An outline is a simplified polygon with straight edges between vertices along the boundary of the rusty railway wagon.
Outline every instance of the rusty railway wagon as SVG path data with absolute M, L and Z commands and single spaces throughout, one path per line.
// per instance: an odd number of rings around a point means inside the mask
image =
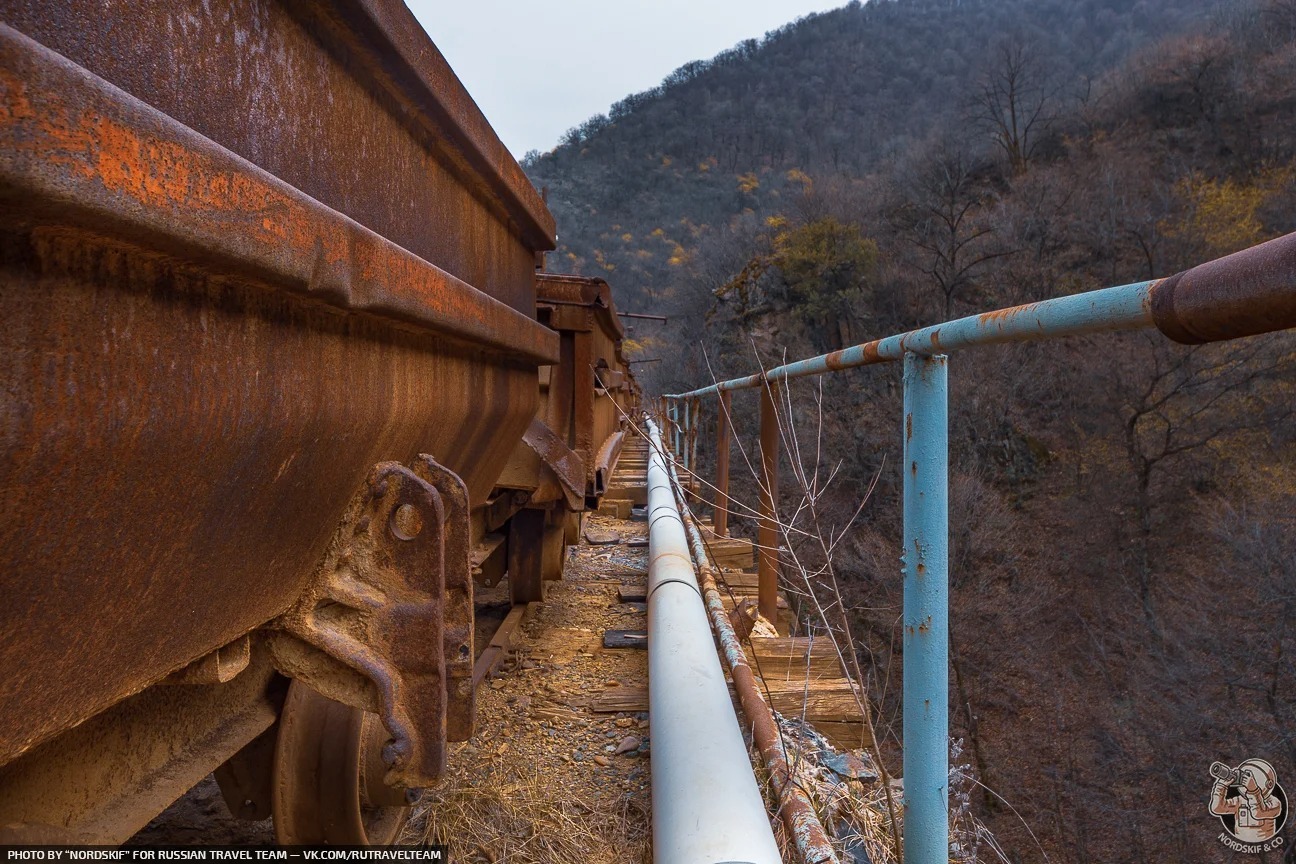
M 515 604 L 543 599 L 543 581 L 561 578 L 564 547 L 578 541 L 585 510 L 597 509 L 621 448 L 627 420 L 638 404 L 639 390 L 621 349 L 624 336 L 607 283 L 598 278 L 542 273 L 537 275 L 538 319 L 560 335 L 559 363 L 540 369 L 538 413 L 500 481 L 501 487 L 525 490 L 527 506 L 512 519 L 508 542 L 511 558 L 486 567 L 485 584 L 493 584 L 507 568 L 511 595 Z
M 596 499 L 615 420 L 599 403 L 633 398 L 618 348 L 578 349 L 580 327 L 537 319 L 535 264 L 555 242 L 552 216 L 419 25 L 399 0 L 152 0 L 110 5 L 83 0 L 6 0 L 0 7 L 0 240 L 3 400 L 0 475 L 0 840 L 121 842 L 213 770 L 233 814 L 256 820 L 273 814 L 280 842 L 384 842 L 396 837 L 413 796 L 444 773 L 448 743 L 473 732 L 474 578 L 512 567 L 533 590 L 547 534 Z M 619 336 L 605 291 L 585 304 L 604 340 Z M 587 393 L 576 358 L 605 359 Z

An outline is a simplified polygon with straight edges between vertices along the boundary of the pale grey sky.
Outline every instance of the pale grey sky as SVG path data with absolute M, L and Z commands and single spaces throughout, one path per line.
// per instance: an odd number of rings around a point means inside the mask
M 564 132 L 629 94 L 655 86 L 670 72 L 689 61 L 709 58 L 747 38 L 756 38 L 800 16 L 841 6 L 847 0 L 550 0 L 541 3 L 516 0 L 406 0 L 407 4 L 445 56 L 505 144 L 519 159 L 528 149 L 550 150 Z

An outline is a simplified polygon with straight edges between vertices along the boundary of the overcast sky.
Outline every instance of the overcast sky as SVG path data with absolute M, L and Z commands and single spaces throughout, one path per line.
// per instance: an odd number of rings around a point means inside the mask
M 843 6 L 846 0 L 536 0 L 405 0 L 444 55 L 506 145 L 519 158 L 530 149 L 550 150 L 563 133 L 628 95 L 657 85 L 666 75 L 688 61 L 709 58 L 747 38 L 756 38 L 804 14 Z

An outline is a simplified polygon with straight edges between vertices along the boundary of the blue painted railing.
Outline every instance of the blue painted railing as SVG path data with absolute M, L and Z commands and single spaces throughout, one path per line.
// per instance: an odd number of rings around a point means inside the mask
M 948 861 L 948 458 L 947 355 L 965 348 L 1097 333 L 1154 328 L 1171 340 L 1190 345 L 1239 338 L 1296 327 L 1296 234 L 1291 234 L 1163 279 L 1098 290 L 982 314 L 903 333 L 686 392 L 664 396 L 662 411 L 673 427 L 673 444 L 685 468 L 692 469 L 701 397 L 720 396 L 717 454 L 727 461 L 729 425 L 728 392 L 761 388 L 762 491 L 758 535 L 759 606 L 762 615 L 775 622 L 779 563 L 777 521 L 778 391 L 790 380 L 848 368 L 902 361 L 904 413 L 903 613 L 904 861 L 908 864 L 941 864 Z M 728 500 L 728 464 L 717 465 L 716 495 L 723 508 Z M 716 530 L 723 534 L 725 521 L 717 513 Z

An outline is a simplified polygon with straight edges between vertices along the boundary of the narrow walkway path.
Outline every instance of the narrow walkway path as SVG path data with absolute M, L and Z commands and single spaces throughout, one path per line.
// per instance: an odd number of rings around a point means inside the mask
M 624 508 L 626 519 L 589 513 L 580 545 L 570 547 L 563 581 L 548 583 L 544 602 L 530 604 L 496 672 L 478 689 L 477 732 L 472 740 L 451 749 L 451 775 L 419 804 L 410 839 L 440 839 L 450 844 L 456 862 L 650 862 L 650 790 L 651 740 L 646 703 L 634 697 L 647 689 L 647 656 L 635 634 L 646 631 L 646 607 L 634 599 L 646 587 L 647 521 Z M 609 498 L 630 501 L 635 491 L 618 488 L 636 483 L 633 466 L 615 478 Z M 628 442 L 621 460 L 631 466 L 641 456 L 638 442 Z M 638 647 L 604 647 L 606 638 Z

